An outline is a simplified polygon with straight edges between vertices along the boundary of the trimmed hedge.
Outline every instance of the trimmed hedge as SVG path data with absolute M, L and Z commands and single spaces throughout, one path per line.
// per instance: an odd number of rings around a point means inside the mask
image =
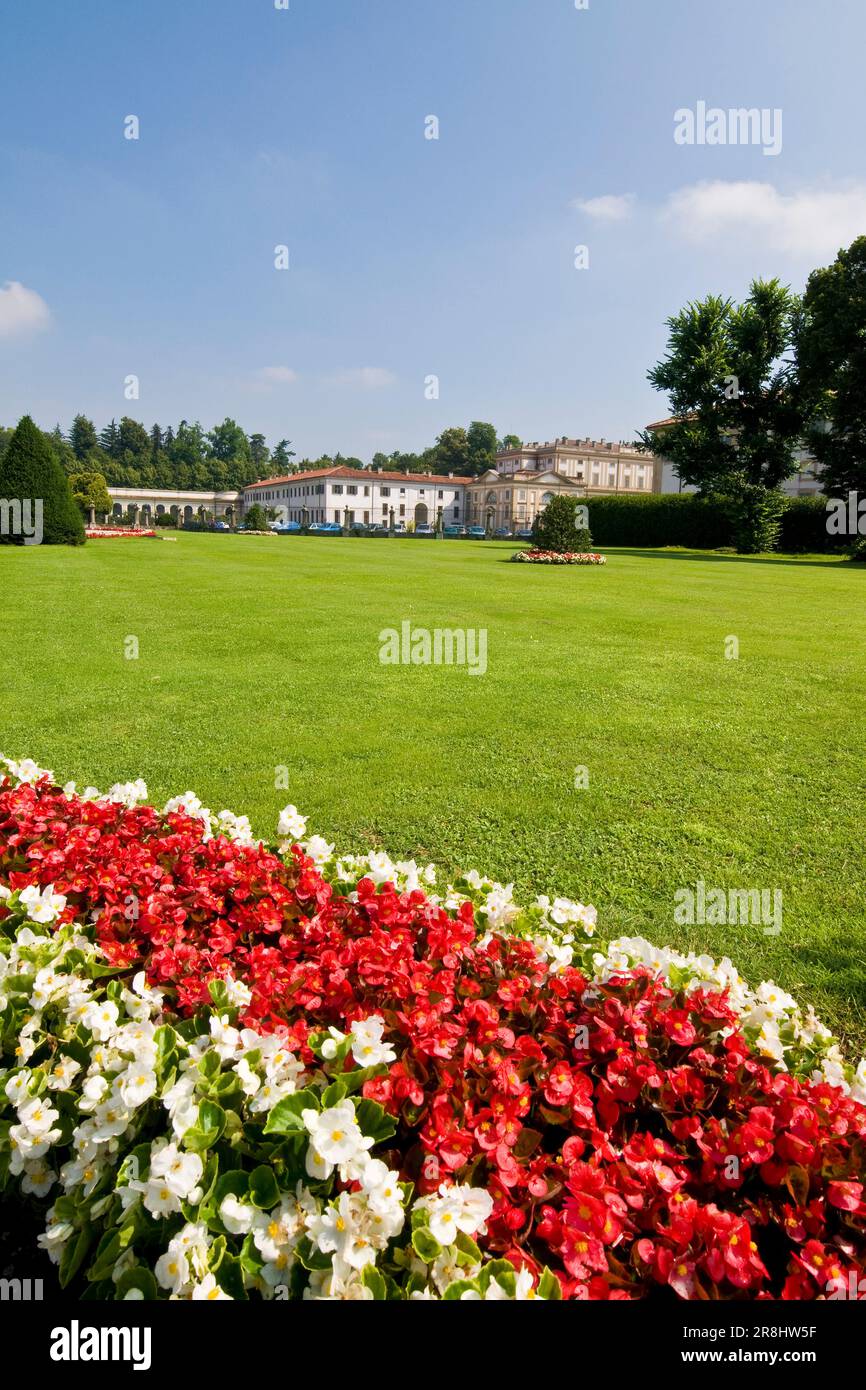
M 85 541 L 83 518 L 73 497 L 68 479 L 42 433 L 29 416 L 24 416 L 11 436 L 0 464 L 0 497 L 8 502 L 34 503 L 41 500 L 43 513 L 41 542 L 45 544 L 83 545 Z M 24 534 L 7 533 L 4 525 L 4 534 L 0 534 L 0 543 L 24 544 Z M 35 523 L 35 509 L 31 514 L 31 524 Z
M 610 496 L 588 499 L 590 527 L 595 548 L 615 547 L 654 548 L 670 546 L 710 550 L 735 546 L 735 539 L 731 519 L 721 499 L 699 498 L 690 494 L 643 496 Z M 792 498 L 784 515 L 778 550 L 790 553 L 804 552 L 819 553 L 839 552 L 847 548 L 847 539 L 829 535 L 827 529 L 826 499 L 822 497 Z

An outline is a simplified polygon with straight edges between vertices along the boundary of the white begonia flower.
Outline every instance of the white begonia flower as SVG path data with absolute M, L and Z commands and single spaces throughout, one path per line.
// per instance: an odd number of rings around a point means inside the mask
M 213 1273 L 208 1273 L 201 1282 L 194 1286 L 191 1295 L 193 1301 L 232 1301 L 230 1296 L 220 1288 Z
M 246 846 L 252 846 L 256 843 L 248 817 L 236 815 L 228 810 L 222 810 L 217 817 L 217 832 L 223 835 L 235 844 Z
M 493 1210 L 493 1198 L 485 1189 L 441 1184 L 438 1195 L 422 1199 L 421 1204 L 429 1210 L 429 1228 L 441 1245 L 451 1245 L 459 1232 L 472 1236 L 478 1233 L 484 1233 L 485 1225 Z
M 321 836 L 315 835 L 302 843 L 301 847 L 306 856 L 311 859 L 316 867 L 321 869 L 332 859 L 334 851 L 334 845 L 329 843 Z
M 150 1214 L 155 1217 L 160 1218 L 180 1212 L 181 1208 L 180 1198 L 168 1185 L 165 1179 L 152 1177 L 145 1183 L 131 1183 L 129 1187 L 142 1193 L 143 1204 Z
M 373 1146 L 374 1140 L 363 1135 L 358 1125 L 355 1108 L 351 1100 L 347 1099 L 323 1112 L 307 1109 L 302 1112 L 302 1118 L 311 1138 L 311 1148 L 318 1159 L 324 1164 L 333 1167 L 349 1162 L 361 1152 L 368 1150 Z
M 355 1061 L 362 1067 L 379 1065 L 394 1062 L 397 1055 L 393 1047 L 382 1041 L 385 1026 L 383 1017 L 377 1015 L 373 1015 L 366 1019 L 353 1022 L 350 1030 L 352 1039 L 351 1050 Z
M 48 1089 L 61 1092 L 69 1090 L 76 1076 L 81 1069 L 81 1064 L 73 1058 L 67 1055 L 58 1055 L 46 1075 L 46 1085 Z
M 48 777 L 51 783 L 55 781 L 53 772 L 41 769 L 32 759 L 24 759 L 17 761 L 4 758 L 0 760 L 4 762 L 10 774 L 20 783 L 35 784 L 43 776 Z
M 25 1164 L 21 1187 L 23 1193 L 36 1196 L 40 1198 L 46 1195 L 57 1180 L 56 1173 L 40 1160 Z
M 11 1103 L 16 1105 L 26 1097 L 32 1074 L 29 1069 L 24 1068 L 15 1073 L 5 1082 L 5 1095 Z
M 220 1219 L 228 1231 L 234 1235 L 247 1234 L 253 1226 L 257 1213 L 253 1207 L 240 1201 L 237 1196 L 229 1194 L 223 1200 L 219 1208 Z
M 322 1057 L 326 1060 L 332 1060 L 336 1057 L 339 1047 L 345 1040 L 347 1035 L 330 1025 L 329 1030 L 330 1037 L 323 1042 L 321 1048 Z
M 93 1002 L 85 1009 L 82 1021 L 98 1040 L 104 1042 L 109 1041 L 117 1030 L 117 1024 L 119 1013 L 117 1005 L 110 1001 L 106 1000 L 99 1002 Z
M 40 924 L 49 924 L 55 921 L 65 909 L 67 900 L 65 896 L 54 892 L 53 883 L 40 892 L 38 886 L 31 885 L 20 891 L 19 901 L 25 907 L 29 919 Z
M 229 1000 L 233 1007 L 243 1009 L 248 1006 L 252 998 L 252 992 L 246 984 L 228 975 L 225 980 Z
M 212 1015 L 210 1019 L 210 1029 L 211 1041 L 219 1057 L 225 1061 L 234 1056 L 241 1044 L 240 1032 L 230 1025 L 228 1016 L 219 1017 Z
M 114 784 L 107 795 L 105 800 L 122 805 L 133 810 L 139 803 L 147 800 L 148 790 L 145 782 L 140 778 L 132 782 Z
M 107 1142 L 119 1137 L 123 1134 L 130 1124 L 130 1113 L 121 1100 L 110 1096 L 107 1100 L 99 1104 L 95 1109 L 93 1118 L 94 1126 L 92 1133 L 93 1141 L 98 1144 Z
M 131 1109 L 145 1103 L 155 1094 L 157 1083 L 156 1075 L 152 1068 L 141 1062 L 135 1062 L 117 1079 L 119 1087 L 119 1094 L 124 1103 Z
M 306 833 L 307 818 L 301 815 L 294 805 L 289 805 L 280 812 L 277 830 L 278 835 L 280 839 L 288 839 L 294 842 L 300 841 Z
M 155 1276 L 161 1287 L 176 1295 L 180 1293 L 190 1281 L 190 1273 L 189 1264 L 185 1254 L 180 1250 L 174 1250 L 170 1249 L 157 1260 L 154 1270 Z
M 245 1095 L 252 1098 L 262 1085 L 261 1079 L 251 1067 L 245 1057 L 242 1057 L 233 1068 L 241 1083 Z
M 18 1109 L 18 1117 L 20 1124 L 30 1138 L 45 1140 L 49 1134 L 54 1128 L 59 1117 L 59 1113 L 49 1102 L 37 1097 L 24 1102 Z
M 186 1200 L 197 1186 L 203 1174 L 203 1161 L 198 1154 L 179 1150 L 173 1142 L 168 1142 L 157 1148 L 155 1145 L 151 1152 L 150 1171 L 151 1178 L 164 1180 L 169 1189 L 179 1197 Z

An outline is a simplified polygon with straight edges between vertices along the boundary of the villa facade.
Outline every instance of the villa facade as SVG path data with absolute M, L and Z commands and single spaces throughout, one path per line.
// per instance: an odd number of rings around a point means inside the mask
M 275 512 L 281 520 L 303 523 L 329 522 L 344 525 L 389 525 L 392 514 L 395 524 L 436 525 L 440 510 L 444 526 L 461 525 L 465 520 L 465 491 L 470 479 L 452 475 L 412 474 L 372 469 L 363 471 L 342 467 L 331 467 L 253 483 L 243 490 L 244 511 L 255 503 Z

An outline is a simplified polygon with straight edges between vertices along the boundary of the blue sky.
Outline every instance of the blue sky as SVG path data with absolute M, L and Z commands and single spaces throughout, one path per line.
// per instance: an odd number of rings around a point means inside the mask
M 741 296 L 752 276 L 776 274 L 795 286 L 866 228 L 865 107 L 862 79 L 866 8 L 860 0 L 591 0 L 584 11 L 571 0 L 291 0 L 288 12 L 267 0 L 1 0 L 4 77 L 0 97 L 0 423 L 29 411 L 47 428 L 81 410 L 98 423 L 128 413 L 149 423 L 234 416 L 245 428 L 291 438 L 299 454 L 423 448 L 446 426 L 483 418 L 528 440 L 563 434 L 625 439 L 666 409 L 645 378 L 665 343 L 664 319 L 689 299 L 712 291 Z M 681 146 L 674 142 L 674 112 L 698 103 L 783 111 L 783 152 L 767 157 L 760 146 Z M 273 268 L 277 244 L 290 246 L 291 270 Z M 140 140 L 124 139 L 124 118 L 140 118 Z M 124 399 L 124 379 L 140 378 L 140 400 Z M 575 246 L 589 246 L 589 269 L 574 269 Z M 425 400 L 425 377 L 440 378 L 440 399 Z M 430 114 L 441 122 L 438 142 L 423 138 Z

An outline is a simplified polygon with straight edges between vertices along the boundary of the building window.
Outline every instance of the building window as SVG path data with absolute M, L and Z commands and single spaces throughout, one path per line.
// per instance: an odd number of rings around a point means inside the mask
M 390 487 L 382 487 L 380 491 L 382 497 L 389 497 L 391 492 Z
M 358 490 L 356 485 L 348 485 L 346 490 L 348 495 L 357 495 Z
M 399 514 L 401 518 L 405 517 L 405 511 L 406 513 L 405 505 L 401 504 L 399 508 Z
M 343 495 L 343 485 L 334 484 L 332 487 L 333 495 Z

